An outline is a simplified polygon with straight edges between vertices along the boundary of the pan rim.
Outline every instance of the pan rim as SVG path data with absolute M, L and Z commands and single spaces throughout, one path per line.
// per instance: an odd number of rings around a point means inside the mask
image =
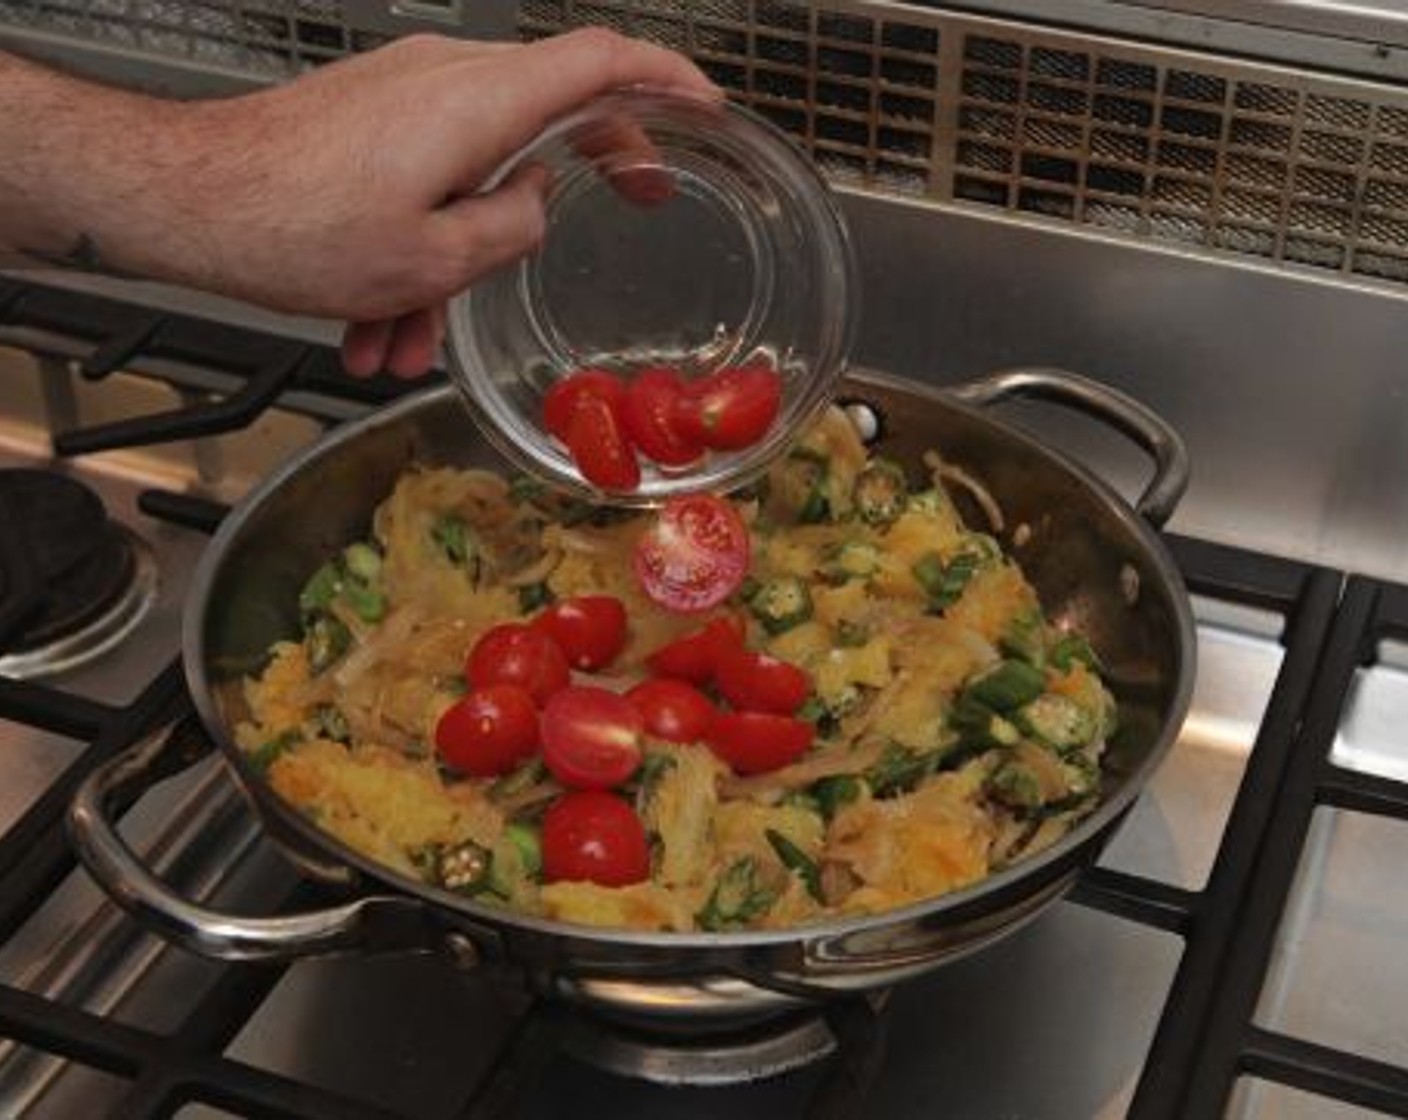
M 445 384 L 417 390 L 361 419 L 340 425 L 304 447 L 252 487 L 224 519 L 198 561 L 185 606 L 182 627 L 182 658 L 189 689 L 201 723 L 262 815 L 270 811 L 314 851 L 366 878 L 358 892 L 370 896 L 385 888 L 445 912 L 446 919 L 554 938 L 641 951 L 734 950 L 826 942 L 921 922 L 960 921 L 1013 893 L 1024 883 L 1043 884 L 1080 863 L 1083 850 L 1104 840 L 1141 794 L 1177 738 L 1191 702 L 1196 666 L 1196 635 L 1189 596 L 1174 562 L 1158 533 L 1111 486 L 1084 466 L 1018 427 L 953 397 L 944 387 L 852 367 L 838 385 L 838 396 L 868 387 L 920 396 L 988 425 L 1069 474 L 1103 501 L 1138 541 L 1167 594 L 1177 631 L 1177 674 L 1158 738 L 1113 793 L 1071 830 L 1046 849 L 958 890 L 881 912 L 796 925 L 781 929 L 710 932 L 646 931 L 593 926 L 539 917 L 474 901 L 410 878 L 358 851 L 314 824 L 270 789 L 238 748 L 218 709 L 204 658 L 206 607 L 224 558 L 248 521 L 293 478 L 343 446 L 379 428 L 397 425 L 409 414 L 445 403 L 460 407 L 454 388 Z

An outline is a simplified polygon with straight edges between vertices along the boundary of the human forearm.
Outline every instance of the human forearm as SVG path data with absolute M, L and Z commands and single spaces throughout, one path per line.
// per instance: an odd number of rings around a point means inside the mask
M 352 371 L 420 372 L 431 362 L 442 329 L 444 303 L 486 272 L 533 250 L 543 235 L 546 171 L 530 167 L 487 193 L 481 188 L 496 167 L 551 121 L 598 94 L 637 84 L 708 98 L 720 93 L 680 55 L 600 29 L 586 29 L 524 46 L 415 35 L 254 94 L 205 102 L 166 101 L 85 83 L 0 54 L 0 250 L 21 250 L 29 260 L 92 267 L 196 287 L 284 311 L 349 319 L 344 358 Z
M 191 132 L 197 123 L 190 106 L 99 86 L 59 74 L 0 53 L 0 244 L 9 260 L 81 268 L 200 283 L 197 248 L 203 216 L 184 187 L 197 177 L 201 160 Z

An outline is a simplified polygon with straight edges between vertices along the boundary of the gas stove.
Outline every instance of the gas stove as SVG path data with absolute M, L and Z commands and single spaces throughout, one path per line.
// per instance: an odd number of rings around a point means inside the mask
M 65 808 L 84 774 L 131 743 L 166 733 L 191 715 L 177 660 L 181 597 L 207 534 L 251 480 L 323 429 L 405 391 L 403 385 L 345 380 L 322 344 L 28 281 L 2 280 L 0 296 L 0 507 L 6 517 L 0 633 L 0 1036 L 0 1114 L 17 1117 L 122 1116 L 494 1117 L 575 1115 L 587 1100 L 617 1116 L 741 1116 L 1170 1117 L 1313 1117 L 1408 1112 L 1408 1040 L 1403 1036 L 1408 897 L 1401 875 L 1408 753 L 1396 736 L 1408 691 L 1408 586 L 1185 535 L 1169 539 L 1198 613 L 1199 669 L 1192 711 L 1177 745 L 1112 844 L 1068 899 L 1007 940 L 879 996 L 726 1036 L 646 1037 L 585 1019 L 500 977 L 427 956 L 315 960 L 287 966 L 216 964 L 164 946 L 117 911 L 76 868 L 62 828 Z M 149 863 L 187 895 L 239 913 L 276 914 L 325 900 L 327 890 L 301 880 L 260 832 L 215 761 L 206 756 L 134 800 L 123 826 Z M 62 592 L 85 565 L 101 570 L 99 605 L 73 606 Z M 116 612 L 121 621 L 85 643 L 56 633 Z M 56 616 L 12 596 L 38 573 Z M 67 642 L 50 665 L 36 654 Z
M 183 589 L 208 533 L 252 482 L 327 426 L 366 413 L 407 387 L 342 377 L 326 324 L 288 323 L 201 296 L 94 278 L 0 279 L 0 1116 L 388 1117 L 748 1116 L 1303 1120 L 1408 1113 L 1408 889 L 1400 870 L 1408 853 L 1408 546 L 1408 419 L 1402 377 L 1408 262 L 1408 29 L 1401 1 L 973 0 L 954 6 L 862 0 L 492 0 L 477 2 L 0 0 L 0 42 L 108 79 L 193 96 L 257 87 L 414 30 L 532 39 L 593 22 L 686 51 L 729 93 L 789 132 L 839 189 L 860 255 L 864 301 L 858 362 L 939 385 L 1010 365 L 1061 365 L 1123 389 L 1160 412 L 1188 441 L 1195 475 L 1168 538 L 1198 614 L 1198 681 L 1184 732 L 1112 844 L 1067 899 L 1006 940 L 875 998 L 725 1036 L 647 1038 L 574 1015 L 505 978 L 428 956 L 327 959 L 286 966 L 214 964 L 171 949 L 132 925 L 75 868 L 62 817 L 84 775 L 131 744 L 169 733 L 198 748 L 177 657 Z M 208 756 L 132 800 L 123 827 L 149 863 L 186 895 L 241 914 L 282 914 L 328 901 L 272 848 Z M 1104 433 L 1024 404 L 1008 414 L 1132 495 L 1147 464 Z M 49 538 L 22 540 L 19 522 L 49 522 Z

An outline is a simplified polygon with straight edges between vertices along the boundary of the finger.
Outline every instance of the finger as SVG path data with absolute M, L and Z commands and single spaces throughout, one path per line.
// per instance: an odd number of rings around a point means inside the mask
M 459 283 L 464 286 L 491 270 L 533 251 L 541 244 L 545 232 L 544 199 L 551 180 L 550 172 L 542 164 L 530 163 L 519 168 L 502 184 L 491 192 L 457 200 L 442 208 L 434 217 L 434 235 L 439 237 L 442 251 L 456 258 Z
M 391 319 L 348 323 L 344 331 L 341 351 L 343 366 L 351 376 L 361 378 L 371 377 L 385 368 L 394 325 Z
M 583 159 L 596 162 L 600 173 L 621 196 L 643 206 L 658 204 L 670 198 L 674 192 L 674 179 L 670 170 L 662 166 L 658 150 L 638 124 L 627 116 L 612 114 L 595 123 L 574 139 L 574 148 Z
M 385 366 L 393 376 L 403 379 L 412 379 L 423 375 L 432 368 L 438 355 L 443 319 L 439 307 L 413 311 L 397 318 L 391 336 Z
M 575 104 L 599 93 L 631 86 L 643 86 L 697 96 L 711 101 L 722 97 L 722 92 L 692 61 L 679 52 L 639 39 L 631 38 L 600 27 L 587 27 L 527 45 L 514 64 L 521 67 L 525 85 L 544 85 L 566 103 Z M 559 92 L 551 89 L 554 79 L 564 87 Z

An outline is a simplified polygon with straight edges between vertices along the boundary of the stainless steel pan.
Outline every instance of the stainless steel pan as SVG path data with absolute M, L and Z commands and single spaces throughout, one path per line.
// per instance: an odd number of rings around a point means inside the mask
M 513 914 L 402 877 L 329 837 L 274 795 L 234 745 L 231 730 L 242 715 L 241 678 L 257 668 L 270 644 L 298 632 L 297 594 L 308 574 L 344 542 L 365 535 L 373 508 L 410 463 L 496 464 L 449 389 L 431 390 L 329 434 L 270 477 L 231 513 L 203 556 L 186 610 L 184 667 L 201 721 L 269 831 L 307 874 L 346 885 L 351 901 L 333 908 L 266 919 L 213 912 L 175 895 L 132 854 L 113 826 L 110 809 L 125 791 L 173 762 L 194 729 L 187 727 L 140 744 L 93 774 L 75 800 L 69 819 L 76 850 L 93 875 L 117 901 L 164 936 L 205 954 L 228 959 L 283 959 L 334 951 L 446 949 L 461 963 L 518 969 L 534 988 L 636 1020 L 732 1021 L 836 994 L 891 985 L 1003 937 L 1056 900 L 1099 853 L 1174 739 L 1187 709 L 1194 675 L 1194 632 L 1187 594 L 1155 530 L 1170 515 L 1187 482 L 1187 458 L 1178 436 L 1143 406 L 1105 387 L 1055 370 L 1015 370 L 945 391 L 872 376 L 850 376 L 840 395 L 881 420 L 880 442 L 888 456 L 913 462 L 930 446 L 983 479 L 1013 526 L 1027 526 L 1016 552 L 1052 618 L 1076 623 L 1093 639 L 1120 705 L 1122 729 L 1107 753 L 1107 792 L 1097 810 L 1053 847 L 968 889 L 888 913 L 779 931 L 681 934 L 602 931 Z M 982 410 L 984 406 L 1012 397 L 1045 397 L 1103 419 L 1145 447 L 1156 463 L 1152 480 L 1133 509 L 1091 474 Z

